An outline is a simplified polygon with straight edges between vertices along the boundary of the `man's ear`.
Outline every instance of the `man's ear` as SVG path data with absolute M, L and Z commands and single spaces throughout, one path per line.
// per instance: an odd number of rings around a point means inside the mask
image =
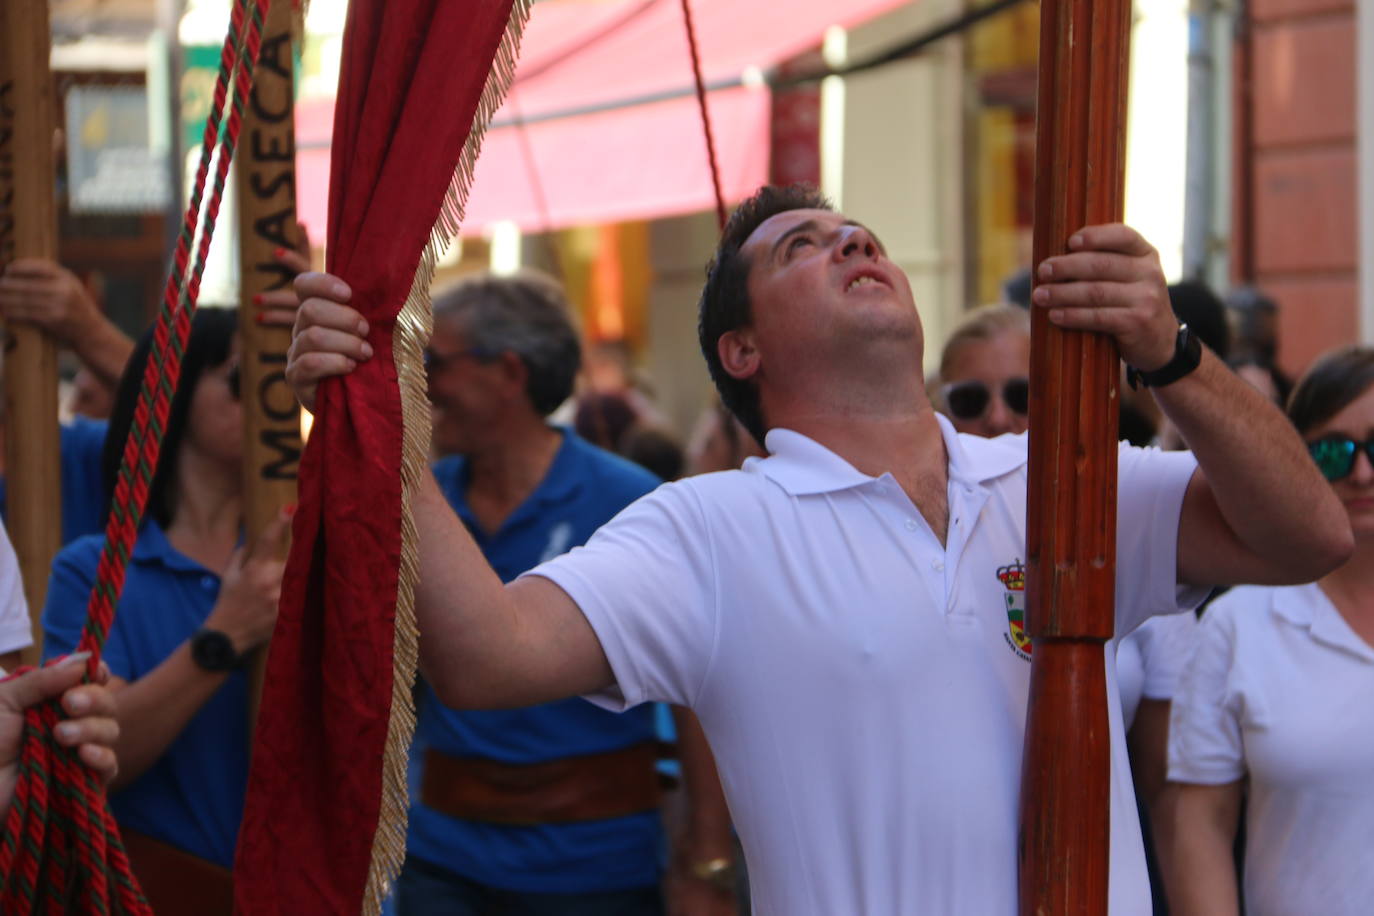
M 513 396 L 522 396 L 527 387 L 529 374 L 527 366 L 518 354 L 510 350 L 505 350 L 500 355 L 498 362 L 501 370 L 500 375 L 504 388 Z
M 746 380 L 752 377 L 758 372 L 761 365 L 761 355 L 756 345 L 754 330 L 748 326 L 723 333 L 717 344 L 717 352 L 726 373 L 736 380 Z

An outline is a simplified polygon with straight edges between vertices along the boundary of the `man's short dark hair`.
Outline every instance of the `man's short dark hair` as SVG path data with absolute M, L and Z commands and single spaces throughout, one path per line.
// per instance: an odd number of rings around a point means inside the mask
M 707 277 L 699 303 L 699 342 L 711 376 L 723 403 L 762 446 L 766 430 L 757 387 L 753 382 L 734 378 L 725 371 L 718 353 L 718 342 L 725 333 L 749 325 L 752 319 L 747 283 L 751 264 L 741 252 L 742 245 L 761 224 L 777 214 L 796 209 L 833 210 L 831 203 L 812 186 L 804 183 L 785 186 L 763 186 L 735 210 L 726 225 L 715 253 L 707 268 Z

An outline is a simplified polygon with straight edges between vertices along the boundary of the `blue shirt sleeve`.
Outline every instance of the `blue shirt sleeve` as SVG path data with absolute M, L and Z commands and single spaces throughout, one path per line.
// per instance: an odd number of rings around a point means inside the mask
M 62 544 L 66 545 L 83 536 L 103 532 L 107 501 L 102 470 L 103 448 L 108 426 L 107 422 L 78 417 L 60 428 Z M 7 481 L 0 473 L 0 520 L 7 519 Z
M 602 505 L 612 508 L 608 519 L 637 500 L 657 489 L 663 483 L 658 477 L 642 467 L 618 455 L 603 452 L 596 467 L 597 473 L 596 488 L 602 495 Z
M 107 422 L 78 417 L 62 428 L 61 440 L 63 544 L 67 544 L 81 537 L 102 532 L 107 502 L 102 470 L 103 450 L 108 427 Z
M 89 599 L 94 583 L 103 539 L 97 535 L 79 539 L 66 547 L 55 558 L 48 586 L 46 602 L 42 616 L 44 636 L 43 655 L 45 661 L 57 656 L 74 652 L 79 643 L 86 618 Z M 117 630 L 109 635 L 101 654 L 115 676 L 131 680 L 126 650 Z

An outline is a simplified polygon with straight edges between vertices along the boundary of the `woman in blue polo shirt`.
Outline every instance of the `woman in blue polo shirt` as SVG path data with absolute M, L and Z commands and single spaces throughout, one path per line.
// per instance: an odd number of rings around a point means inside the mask
M 180 911 L 156 902 L 177 889 L 159 887 L 169 879 L 198 896 L 197 912 L 216 913 L 229 894 L 228 880 L 245 793 L 249 757 L 248 680 L 240 659 L 271 636 L 283 569 L 269 543 L 283 538 L 287 519 L 279 517 L 263 536 L 268 542 L 255 558 L 241 550 L 241 470 L 243 415 L 239 400 L 237 319 L 235 310 L 202 309 L 195 316 L 143 524 L 129 563 L 123 594 L 104 651 L 120 706 L 119 775 L 112 787 L 111 805 L 124 833 L 134 865 L 158 913 Z M 102 545 L 100 535 L 73 541 L 56 557 L 44 612 L 45 654 L 71 652 L 80 637 Z M 152 343 L 147 333 L 135 349 L 120 384 L 104 450 L 104 483 L 112 490 Z

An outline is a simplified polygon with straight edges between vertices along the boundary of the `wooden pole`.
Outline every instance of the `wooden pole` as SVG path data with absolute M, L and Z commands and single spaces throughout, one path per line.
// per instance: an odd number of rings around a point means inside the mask
M 245 112 L 240 148 L 235 162 L 239 228 L 241 276 L 240 328 L 242 345 L 240 374 L 244 413 L 244 514 L 249 548 L 267 523 L 285 506 L 295 501 L 301 443 L 299 407 L 283 373 L 291 338 L 290 329 L 259 324 L 255 295 L 289 287 L 295 275 L 276 260 L 277 249 L 293 249 L 297 243 L 293 85 L 292 4 L 287 0 L 273 0 L 268 13 L 250 101 Z M 254 658 L 250 703 L 252 722 L 256 722 L 266 667 L 266 647 Z
M 1062 330 L 1050 325 L 1044 310 L 1033 310 L 1032 338 L 1028 512 L 1028 631 L 1034 642 L 1021 794 L 1020 901 L 1022 914 L 1102 914 L 1107 913 L 1110 824 L 1110 750 L 1103 645 L 1112 636 L 1114 618 L 1117 425 L 1119 364 L 1114 342 L 1106 336 Z M 1033 263 L 1066 251 L 1070 234 L 1086 225 L 1120 221 L 1123 214 L 1125 117 L 1131 0 L 1042 0 Z
M 40 623 L 52 561 L 61 544 L 61 493 L 56 344 L 50 336 L 33 326 L 15 324 L 4 328 L 5 473 L 7 480 L 7 531 L 16 551 L 30 613 L 34 644 L 28 658 L 35 661 L 41 652 L 42 632 Z M 0 4 L 0 144 L 0 196 L 6 204 L 0 216 L 0 267 L 15 258 L 36 257 L 55 259 L 57 251 L 54 148 L 54 88 L 49 66 L 50 38 L 47 0 L 6 0 Z

